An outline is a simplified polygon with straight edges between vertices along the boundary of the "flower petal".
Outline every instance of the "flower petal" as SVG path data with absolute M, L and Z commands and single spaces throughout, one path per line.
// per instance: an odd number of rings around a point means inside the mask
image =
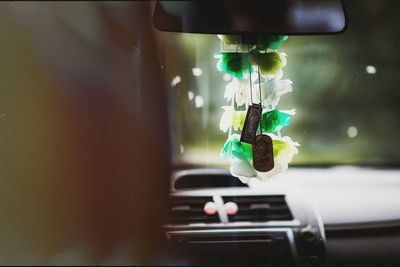
M 238 177 L 252 178 L 257 176 L 255 175 L 257 175 L 255 170 L 250 162 L 244 158 L 243 158 L 232 163 L 230 167 L 230 171 L 233 176 Z
M 232 125 L 232 119 L 233 107 L 229 106 L 223 106 L 222 109 L 224 109 L 224 112 L 221 118 L 219 125 L 220 130 L 224 132 L 227 132 Z
M 251 73 L 253 70 L 249 60 L 249 53 L 233 52 L 219 52 L 214 55 L 214 57 L 219 59 L 217 63 L 217 69 L 220 71 L 225 72 L 239 79 L 243 79 L 243 78 L 246 73 Z
M 239 91 L 240 83 L 237 79 L 233 77 L 233 79 L 226 85 L 226 89 L 225 91 L 224 98 L 225 98 L 229 101 L 234 98 L 238 91 Z
M 286 126 L 290 124 L 291 118 L 289 114 L 282 112 L 278 109 L 274 109 L 274 110 L 262 113 L 262 128 L 264 132 L 268 132 L 269 133 L 281 130 L 284 126 Z
M 261 74 L 266 75 L 276 75 L 283 66 L 285 58 L 285 57 L 280 55 L 280 53 L 274 52 L 261 53 L 257 52 L 252 52 L 251 54 L 250 52 L 250 57 L 251 61 L 255 63 L 260 69 Z

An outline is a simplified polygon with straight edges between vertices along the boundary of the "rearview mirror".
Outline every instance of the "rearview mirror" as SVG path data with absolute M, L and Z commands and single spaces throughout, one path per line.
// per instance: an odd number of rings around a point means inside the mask
M 337 34 L 343 32 L 347 26 L 347 18 L 342 0 L 277 0 L 273 1 L 261 0 L 229 0 L 209 1 L 205 0 L 203 1 L 157 1 L 154 12 L 153 19 L 153 23 L 156 28 L 162 31 L 189 33 L 218 34 L 242 34 L 295 35 L 306 35 Z

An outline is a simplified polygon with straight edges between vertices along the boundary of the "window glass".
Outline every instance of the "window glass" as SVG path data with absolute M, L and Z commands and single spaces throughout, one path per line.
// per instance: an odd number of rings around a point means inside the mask
M 293 92 L 282 97 L 278 107 L 282 109 L 296 109 L 297 113 L 293 118 L 291 125 L 282 130 L 282 134 L 291 136 L 293 140 L 300 143 L 299 154 L 294 157 L 292 164 L 299 165 L 362 164 L 373 165 L 396 165 L 400 163 L 400 144 L 397 139 L 400 128 L 399 118 L 400 112 L 400 55 L 397 51 L 400 46 L 400 32 L 397 27 L 400 5 L 397 1 L 350 1 L 345 3 L 349 20 L 349 28 L 344 34 L 328 36 L 290 36 L 279 50 L 288 54 L 288 63 L 284 70 L 284 78 L 293 80 Z M 219 121 L 223 112 L 221 106 L 228 104 L 224 98 L 225 87 L 231 78 L 217 70 L 214 53 L 220 50 L 220 40 L 214 35 L 187 34 L 158 32 L 163 42 L 165 75 L 168 79 L 172 146 L 174 164 L 191 164 L 205 166 L 223 165 L 227 163 L 220 160 L 219 153 L 227 137 L 218 127 Z

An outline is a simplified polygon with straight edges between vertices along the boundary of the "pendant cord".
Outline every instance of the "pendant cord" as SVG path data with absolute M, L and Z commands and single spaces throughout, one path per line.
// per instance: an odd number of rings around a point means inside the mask
M 252 88 L 252 84 L 251 73 L 251 64 L 249 59 L 249 74 L 250 88 L 251 104 L 253 104 Z
M 258 71 L 259 87 L 259 103 L 261 108 L 260 117 L 260 122 L 259 120 L 260 128 L 260 134 L 262 134 L 262 108 L 263 110 L 262 102 L 261 85 L 261 78 L 260 69 L 258 66 Z

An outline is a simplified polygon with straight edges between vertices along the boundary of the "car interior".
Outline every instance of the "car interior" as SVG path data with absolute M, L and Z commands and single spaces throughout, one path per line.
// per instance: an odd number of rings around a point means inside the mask
M 400 146 L 397 133 L 400 129 L 400 55 L 399 2 L 387 0 L 295 0 L 267 1 L 263 0 L 173 1 L 152 0 L 148 1 L 6 1 L 0 3 L 0 168 L 0 265 L 26 265 L 213 266 L 305 266 L 309 267 L 400 266 Z

